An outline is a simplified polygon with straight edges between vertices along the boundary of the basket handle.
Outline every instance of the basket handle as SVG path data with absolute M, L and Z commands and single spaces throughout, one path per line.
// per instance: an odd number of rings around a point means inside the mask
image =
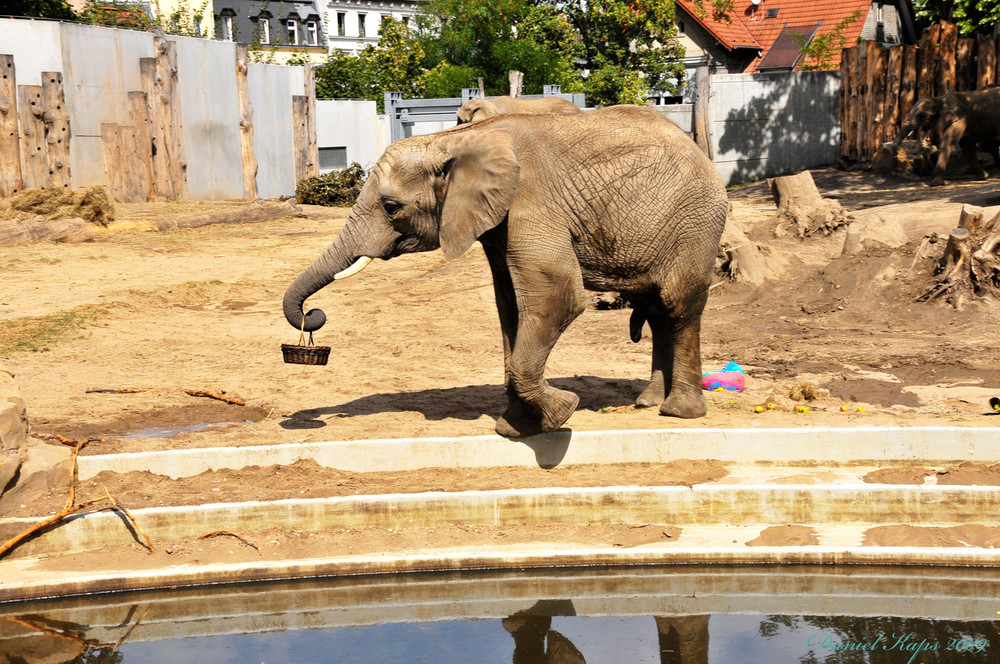
M 300 333 L 299 346 L 306 346 L 305 340 L 306 341 L 304 329 L 305 321 L 306 316 L 303 313 Z M 308 341 L 308 346 L 313 346 L 314 344 L 312 331 L 310 331 Z

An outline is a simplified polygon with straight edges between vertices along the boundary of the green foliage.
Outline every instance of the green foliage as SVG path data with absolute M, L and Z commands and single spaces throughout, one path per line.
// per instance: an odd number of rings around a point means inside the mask
M 65 0 L 9 0 L 3 3 L 2 13 L 6 15 L 29 17 L 37 17 L 53 19 L 74 20 L 76 17 L 69 3 Z
M 381 27 L 378 47 L 368 45 L 356 56 L 349 56 L 335 48 L 324 64 L 316 68 L 316 89 L 318 98 L 367 99 L 377 101 L 379 114 L 384 112 L 384 91 L 402 91 L 406 97 L 420 97 L 424 91 L 421 63 L 425 52 L 409 35 L 406 27 L 398 21 L 384 20 Z
M 333 171 L 325 175 L 301 179 L 297 185 L 295 197 L 297 202 L 303 204 L 342 207 L 350 207 L 354 205 L 365 181 L 366 174 L 363 168 L 355 161 L 349 167 L 341 171 Z
M 863 12 L 859 10 L 841 21 L 829 33 L 816 37 L 810 41 L 807 37 L 800 34 L 792 34 L 792 38 L 796 45 L 800 49 L 804 59 L 801 69 L 805 71 L 814 70 L 829 70 L 834 68 L 834 59 L 846 45 L 846 39 L 843 34 L 851 24 L 862 17 Z
M 684 49 L 677 39 L 674 2 L 670 0 L 576 0 L 565 7 L 568 18 L 580 34 L 586 67 L 591 72 L 584 86 L 588 104 L 644 103 L 647 89 L 676 93 L 684 75 L 683 57 Z
M 505 94 L 509 91 L 508 70 L 524 72 L 524 94 L 539 94 L 544 84 L 561 84 L 565 91 L 580 90 L 580 76 L 575 70 L 574 61 L 580 53 L 573 27 L 555 6 L 531 0 L 429 0 L 416 20 L 425 54 L 424 66 L 435 73 L 429 76 L 434 88 L 446 96 L 459 96 L 461 87 L 475 87 L 477 78 L 482 76 L 487 95 Z M 451 67 L 464 67 L 460 71 Z
M 980 33 L 992 36 L 995 27 L 1000 21 L 1000 3 L 995 0 L 914 0 L 913 4 L 918 22 L 922 26 L 932 25 L 944 21 L 955 23 L 962 35 L 969 35 L 975 33 Z

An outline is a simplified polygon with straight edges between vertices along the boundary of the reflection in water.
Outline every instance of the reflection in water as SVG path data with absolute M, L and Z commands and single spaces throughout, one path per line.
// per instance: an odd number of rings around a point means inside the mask
M 610 661 L 641 664 L 981 664 L 1000 660 L 1000 576 L 994 570 L 835 570 L 799 569 L 794 575 L 783 572 L 684 568 L 679 570 L 634 569 L 400 576 L 197 588 L 0 605 L 0 664 L 163 664 L 181 662 L 296 664 L 335 662 L 467 664 L 597 664 Z

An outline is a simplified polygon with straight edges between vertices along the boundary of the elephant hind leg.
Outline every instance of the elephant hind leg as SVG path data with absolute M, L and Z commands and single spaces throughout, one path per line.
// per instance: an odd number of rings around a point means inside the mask
M 701 388 L 700 321 L 705 297 L 694 298 L 680 307 L 675 305 L 665 296 L 661 302 L 644 304 L 645 312 L 652 334 L 653 347 L 651 376 L 649 384 L 636 400 L 636 405 L 641 407 L 660 406 L 660 414 L 684 418 L 701 417 L 707 413 L 707 405 Z

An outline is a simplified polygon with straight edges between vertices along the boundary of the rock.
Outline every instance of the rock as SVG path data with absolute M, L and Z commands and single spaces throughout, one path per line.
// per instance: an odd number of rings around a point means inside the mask
M 902 227 L 896 221 L 886 220 L 875 214 L 871 214 L 859 218 L 848 226 L 842 255 L 850 256 L 872 250 L 885 249 L 891 250 L 907 244 L 908 239 Z
M 0 515 L 4 514 L 13 507 L 38 497 L 54 486 L 69 484 L 72 468 L 72 450 L 60 445 L 50 445 L 28 436 L 28 422 L 25 406 L 18 387 L 11 373 L 0 366 Z
M 0 496 L 0 515 L 38 498 L 57 486 L 69 486 L 72 472 L 72 450 L 66 446 L 48 444 L 38 439 L 29 438 L 25 449 L 24 460 L 20 466 L 16 484 Z

